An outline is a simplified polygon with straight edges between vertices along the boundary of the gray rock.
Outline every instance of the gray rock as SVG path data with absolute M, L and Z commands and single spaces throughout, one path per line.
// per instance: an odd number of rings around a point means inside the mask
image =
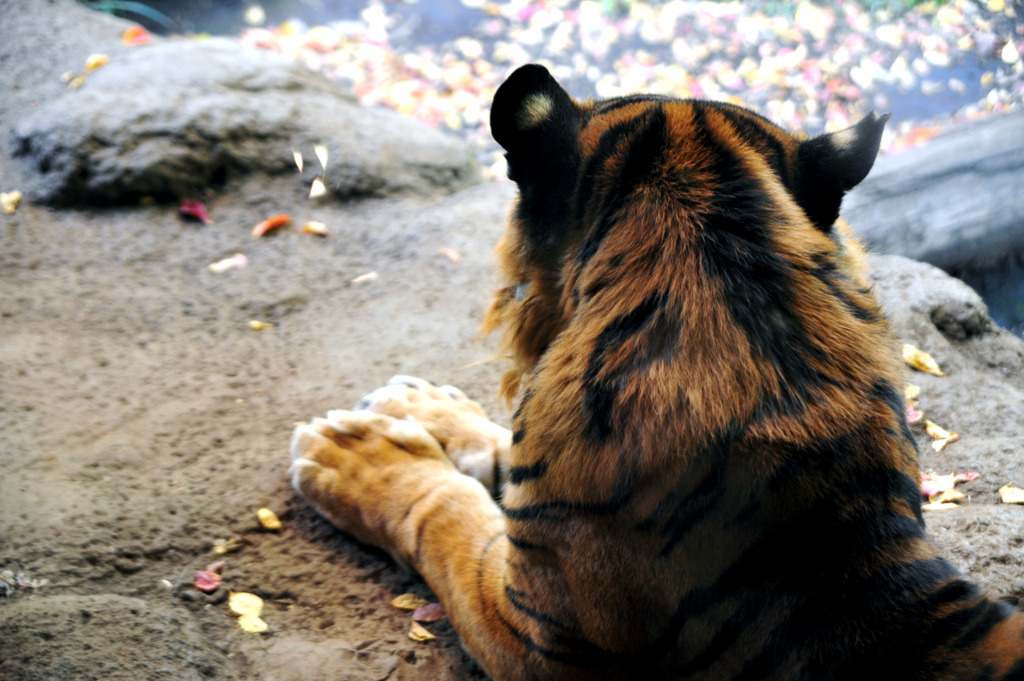
M 25 188 L 30 200 L 58 205 L 123 203 L 147 196 L 172 200 L 197 196 L 205 189 L 252 172 L 277 174 L 296 171 L 291 150 L 302 151 L 306 159 L 303 181 L 309 183 L 321 170 L 313 152 L 313 144 L 324 144 L 330 152 L 326 175 L 328 189 L 338 198 L 406 192 L 444 195 L 478 181 L 479 174 L 468 144 L 386 110 L 362 108 L 345 89 L 303 66 L 275 54 L 248 49 L 228 40 L 210 40 L 201 42 L 165 41 L 112 53 L 110 63 L 91 74 L 79 90 L 70 90 L 32 111 L 14 126 L 14 155 L 32 166 L 36 181 Z
M 910 343 L 933 355 L 947 375 L 943 378 L 908 370 L 907 380 L 921 387 L 920 405 L 926 416 L 948 430 L 957 432 L 960 439 L 936 453 L 923 429 L 917 431 L 922 469 L 945 473 L 963 469 L 979 471 L 980 478 L 957 488 L 968 495 L 968 500 L 955 510 L 925 514 L 930 535 L 950 560 L 991 593 L 1018 602 L 1024 595 L 1024 563 L 1020 558 L 1021 534 L 1024 524 L 1024 507 L 1001 504 L 996 490 L 1009 481 L 1024 486 L 1024 441 L 1020 432 L 1024 410 L 1024 341 L 991 322 L 982 299 L 969 287 L 932 266 L 897 256 L 872 256 L 871 263 L 875 291 L 890 318 L 897 340 Z
M 1024 253 L 1024 149 L 1024 111 L 976 122 L 936 138 L 921 146 L 880 158 L 866 180 L 852 191 L 845 200 L 842 213 L 850 222 L 858 235 L 875 252 L 905 256 L 930 263 L 947 270 L 978 269 L 1004 260 L 1008 254 Z

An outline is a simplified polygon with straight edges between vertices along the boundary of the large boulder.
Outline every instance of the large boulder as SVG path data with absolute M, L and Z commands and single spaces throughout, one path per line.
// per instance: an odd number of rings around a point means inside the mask
M 480 177 L 468 144 L 387 110 L 362 108 L 343 87 L 279 55 L 245 48 L 230 40 L 213 39 L 205 41 L 162 40 L 145 47 L 113 49 L 109 64 L 90 74 L 79 89 L 69 90 L 33 110 L 13 126 L 13 155 L 31 166 L 26 193 L 31 200 L 58 205 L 125 203 L 148 195 L 162 200 L 197 196 L 203 189 L 251 172 L 275 174 L 296 171 L 292 150 L 304 152 L 305 180 L 309 182 L 322 171 L 313 153 L 313 144 L 323 144 L 330 154 L 325 179 L 330 192 L 341 198 L 402 192 L 445 194 L 470 185 Z
M 918 147 L 879 158 L 868 178 L 851 192 L 844 202 L 842 215 L 849 220 L 856 232 L 875 252 L 900 255 L 930 263 L 948 271 L 956 272 L 981 268 L 1006 259 L 1010 254 L 1024 254 L 1024 145 L 1024 115 L 1023 111 L 978 121 L 935 138 Z

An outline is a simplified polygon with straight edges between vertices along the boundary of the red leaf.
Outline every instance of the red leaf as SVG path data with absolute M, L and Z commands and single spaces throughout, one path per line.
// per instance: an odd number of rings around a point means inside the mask
M 215 572 L 206 570 L 196 571 L 195 581 L 195 585 L 197 589 L 206 593 L 212 593 L 218 589 L 221 583 L 221 575 Z
M 446 613 L 442 604 L 434 602 L 426 605 L 419 608 L 413 613 L 412 618 L 414 621 L 426 623 L 438 621 L 446 617 Z
M 179 213 L 182 217 L 198 221 L 204 224 L 209 224 L 211 219 L 204 204 L 201 202 L 193 200 L 188 200 L 183 202 L 179 208 Z

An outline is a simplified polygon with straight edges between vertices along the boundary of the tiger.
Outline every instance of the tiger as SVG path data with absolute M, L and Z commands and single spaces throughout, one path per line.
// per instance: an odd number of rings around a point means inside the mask
M 456 389 L 401 375 L 348 410 L 335 410 L 294 430 L 291 479 L 298 492 L 338 528 L 417 571 L 441 601 L 466 650 L 493 680 L 695 679 L 706 680 L 1024 680 L 1024 615 L 968 582 L 927 538 L 922 514 L 918 454 L 901 393 L 903 367 L 890 326 L 866 279 L 863 251 L 839 216 L 842 197 L 868 175 L 878 153 L 888 115 L 869 114 L 849 128 L 812 137 L 784 130 L 761 115 L 728 103 L 643 94 L 577 102 L 541 65 L 516 69 L 494 94 L 489 124 L 518 192 L 496 252 L 501 282 L 483 322 L 512 360 L 498 390 L 515 404 L 510 431 L 489 421 L 483 409 Z

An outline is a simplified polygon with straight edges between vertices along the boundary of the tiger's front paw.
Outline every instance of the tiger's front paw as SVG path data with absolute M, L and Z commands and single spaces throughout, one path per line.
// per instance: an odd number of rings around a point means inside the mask
M 436 439 L 459 471 L 481 482 L 492 494 L 496 494 L 504 483 L 507 475 L 511 436 L 509 430 L 489 420 L 483 408 L 457 388 L 449 385 L 438 387 L 420 378 L 398 375 L 389 380 L 387 384 L 363 397 L 356 406 L 356 410 L 365 410 L 402 419 L 411 419 L 420 424 Z
M 388 550 L 400 561 L 406 562 L 400 525 L 412 503 L 439 480 L 456 474 L 451 462 L 436 439 L 417 422 L 368 411 L 332 410 L 323 418 L 315 418 L 311 423 L 300 425 L 294 431 L 291 443 L 292 464 L 289 471 L 294 488 L 321 514 L 338 527 L 362 541 Z

